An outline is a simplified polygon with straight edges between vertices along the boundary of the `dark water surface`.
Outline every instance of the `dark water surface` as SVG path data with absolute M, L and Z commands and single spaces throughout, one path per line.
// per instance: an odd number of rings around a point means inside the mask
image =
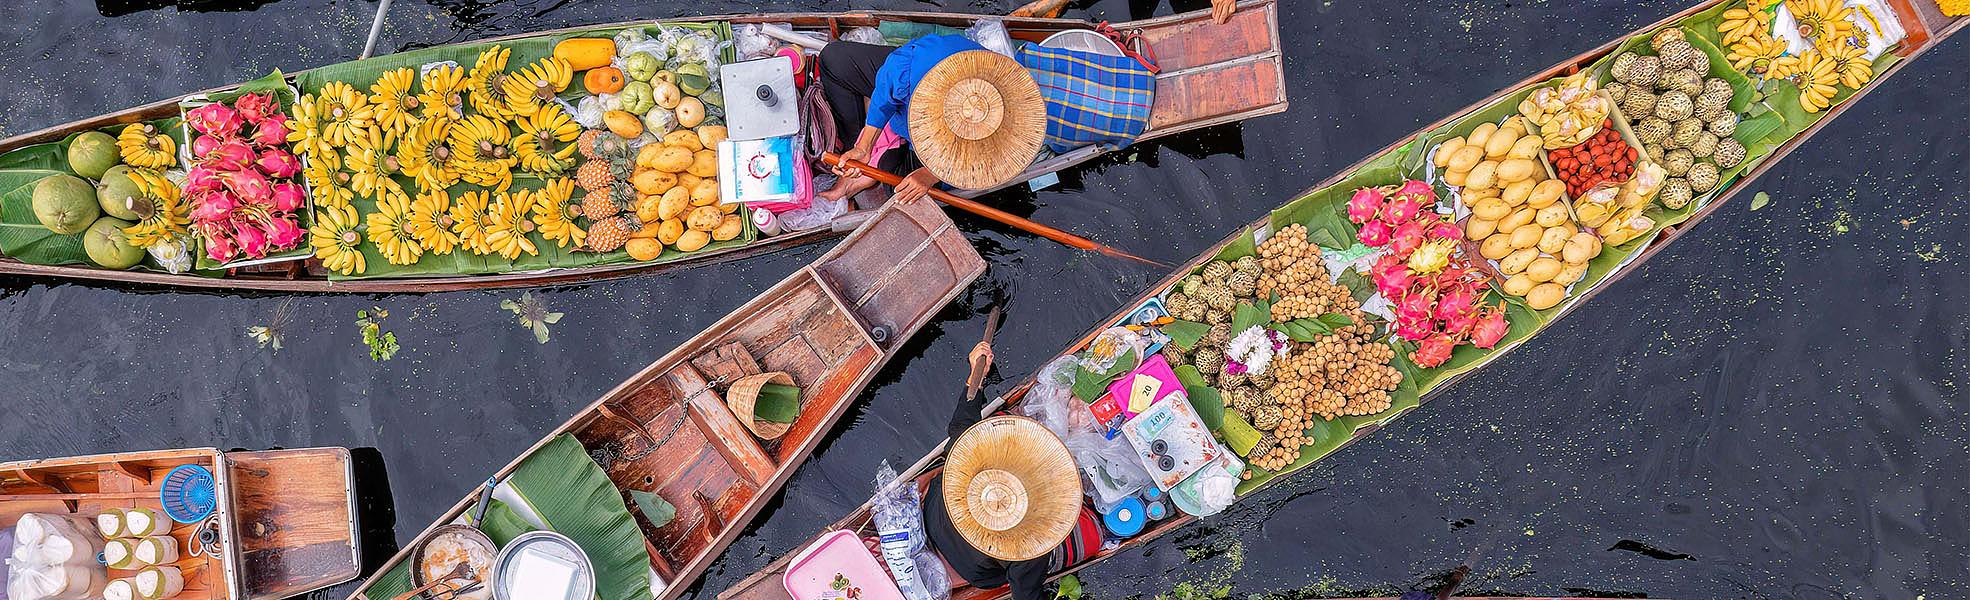
M 1374 437 L 1219 516 L 1109 561 L 1082 576 L 1096 598 L 1241 595 L 1347 596 L 1408 590 L 1475 556 L 1471 591 L 1522 594 L 1600 593 L 1660 598 L 1962 598 L 1970 581 L 1970 422 L 1960 418 L 1970 342 L 1970 286 L 1965 285 L 1970 153 L 1970 41 L 1956 39 L 1905 70 L 1751 187 L 1774 198 L 1756 213 L 1742 197 L 1648 264 L 1507 358 Z M 542 346 L 496 305 L 519 291 L 371 297 L 198 294 L 0 279 L 0 460 L 173 447 L 373 447 L 382 458 L 397 542 L 407 540 L 491 472 L 606 390 L 821 252 L 811 247 L 733 265 L 537 292 L 566 317 Z M 1407 133 L 1542 68 L 1680 9 L 1681 2 L 1287 0 L 1282 8 L 1292 111 L 1138 148 L 1067 176 L 1057 189 L 994 198 L 1039 219 L 1160 260 L 1181 262 L 1305 187 Z M 163 1 L 0 1 L 0 133 L 18 133 L 188 91 L 354 58 L 375 3 L 343 0 Z M 981 332 L 984 308 L 961 302 L 914 339 L 769 511 L 710 573 L 697 597 L 706 599 L 861 502 L 878 461 L 911 462 L 939 441 L 968 346 Z M 1160 275 L 1141 266 L 1089 256 L 967 217 L 957 219 L 993 266 L 986 278 L 1012 295 L 999 345 L 1001 391 Z M 701 2 L 398 0 L 382 45 L 402 49 L 547 28 L 689 14 L 880 8 L 1000 13 L 1008 2 Z M 371 362 L 357 338 L 356 311 L 380 306 L 404 349 L 393 362 Z M 272 321 L 284 305 L 295 314 L 278 354 L 257 348 L 243 330 Z M 1101 0 L 1094 16 L 1123 21 L 1148 1 Z M 372 542 L 393 546 L 388 521 Z

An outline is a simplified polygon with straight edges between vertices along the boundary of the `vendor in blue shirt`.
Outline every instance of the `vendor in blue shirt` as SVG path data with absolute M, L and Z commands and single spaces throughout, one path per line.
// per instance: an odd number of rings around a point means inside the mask
M 829 43 L 820 54 L 820 79 L 836 121 L 837 144 L 846 148 L 842 157 L 866 163 L 885 127 L 909 142 L 908 109 L 912 96 L 921 80 L 941 61 L 957 53 L 986 48 L 960 35 L 936 35 L 920 38 L 900 47 L 894 47 L 839 41 Z M 896 173 L 903 167 L 914 167 L 896 188 L 893 199 L 910 203 L 926 195 L 940 181 L 927 167 L 919 166 L 907 150 L 899 149 L 885 154 L 875 166 Z M 843 180 L 821 195 L 832 200 L 850 197 L 874 185 L 875 181 L 848 168 L 836 167 Z

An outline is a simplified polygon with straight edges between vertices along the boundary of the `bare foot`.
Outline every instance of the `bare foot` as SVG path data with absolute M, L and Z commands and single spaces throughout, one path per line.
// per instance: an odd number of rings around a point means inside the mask
M 1067 0 L 1034 0 L 1009 13 L 1009 16 L 1020 17 L 1054 18 L 1059 16 L 1066 8 Z
M 816 195 L 830 202 L 837 202 L 855 195 L 875 185 L 877 181 L 866 176 L 856 174 L 840 180 L 832 188 Z

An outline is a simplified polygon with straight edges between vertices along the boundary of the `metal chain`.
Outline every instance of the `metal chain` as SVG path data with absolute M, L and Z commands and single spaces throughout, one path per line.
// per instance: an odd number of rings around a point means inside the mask
M 591 458 L 606 470 L 612 467 L 616 461 L 635 461 L 644 458 L 669 442 L 680 429 L 688 418 L 690 409 L 685 405 L 669 424 L 664 434 L 633 456 L 624 456 L 621 442 L 610 442 L 597 449 L 590 451 Z M 686 394 L 679 400 L 680 404 L 686 404 L 691 400 L 725 383 L 725 377 L 721 375 L 712 379 L 704 386 Z

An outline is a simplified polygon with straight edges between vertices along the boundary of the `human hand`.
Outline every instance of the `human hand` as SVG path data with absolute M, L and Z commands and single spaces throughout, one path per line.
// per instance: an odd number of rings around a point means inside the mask
M 1228 22 L 1229 18 L 1233 15 L 1237 7 L 1237 0 L 1212 0 L 1212 17 L 1215 22 L 1221 24 Z
M 892 199 L 906 204 L 915 202 L 925 196 L 939 181 L 936 176 L 926 167 L 917 169 L 907 176 L 896 186 Z
M 969 361 L 975 366 L 981 365 L 981 358 L 983 366 L 988 367 L 991 365 L 994 359 L 994 353 L 992 347 L 986 342 L 981 341 L 976 344 L 969 354 Z
M 867 164 L 870 151 L 859 146 L 843 151 L 839 156 L 839 160 L 834 166 L 833 171 L 839 177 L 845 178 L 861 174 L 860 170 L 851 165 L 851 161 Z

